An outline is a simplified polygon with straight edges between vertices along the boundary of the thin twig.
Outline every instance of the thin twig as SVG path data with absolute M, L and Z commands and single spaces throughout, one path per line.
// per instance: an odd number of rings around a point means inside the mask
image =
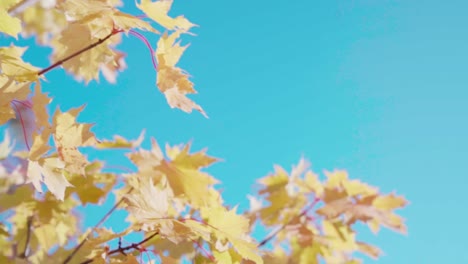
M 65 62 L 89 50 L 103 43 L 107 40 L 114 35 L 124 31 L 115 29 L 105 37 L 102 39 L 100 39 L 96 42 L 64 58 L 45 68 L 38 72 L 37 75 L 39 76 L 44 74 L 56 67 L 61 65 Z
M 315 198 L 313 202 L 303 209 L 303 210 L 300 214 L 296 216 L 291 218 L 288 222 L 284 224 L 279 228 L 273 232 L 271 233 L 260 242 L 257 246 L 259 248 L 263 246 L 269 242 L 271 240 L 281 231 L 285 229 L 293 220 L 301 217 L 307 214 L 308 211 L 310 210 L 318 203 L 319 199 L 317 198 Z
M 107 219 L 117 208 L 123 201 L 124 200 L 124 196 L 122 196 L 118 202 L 110 209 L 92 229 L 91 231 L 70 254 L 63 262 L 63 264 L 65 264 L 71 261 L 71 260 L 77 252 L 81 249 L 88 239 L 92 232 L 94 230 L 104 223 Z M 134 189 L 132 186 L 126 194 L 130 194 Z
M 214 262 L 216 261 L 213 255 L 204 248 L 203 249 L 203 245 L 198 241 L 194 241 L 196 240 L 191 239 L 197 246 L 202 252 L 204 254 L 210 259 L 210 261 Z
M 27 227 L 26 240 L 24 250 L 19 256 L 19 258 L 27 259 L 28 256 L 27 255 L 28 252 L 31 235 L 32 228 L 32 224 L 33 216 L 29 216 L 27 219 Z
M 127 254 L 124 252 L 133 249 L 140 250 L 140 246 L 147 242 L 160 233 L 157 231 L 143 240 L 137 243 L 133 243 L 130 245 L 122 248 L 120 242 L 118 248 L 115 249 L 108 252 L 107 253 L 106 255 L 109 256 L 118 253 Z M 88 264 L 93 262 L 95 260 L 93 259 L 89 259 L 80 263 L 82 264 Z

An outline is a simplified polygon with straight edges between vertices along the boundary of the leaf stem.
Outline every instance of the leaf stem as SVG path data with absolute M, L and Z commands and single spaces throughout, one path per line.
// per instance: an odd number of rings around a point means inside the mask
M 155 53 L 152 47 L 146 38 L 141 34 L 140 33 L 133 30 L 129 30 L 129 33 L 134 36 L 138 38 L 145 43 L 145 44 L 148 48 L 151 54 L 152 63 L 155 70 L 157 71 L 158 69 L 157 63 L 155 59 Z

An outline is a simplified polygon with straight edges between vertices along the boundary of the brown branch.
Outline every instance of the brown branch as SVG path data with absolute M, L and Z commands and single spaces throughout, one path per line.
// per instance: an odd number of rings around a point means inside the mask
M 126 255 L 126 252 L 124 252 L 132 249 L 139 250 L 141 249 L 140 246 L 147 242 L 160 233 L 157 231 L 143 240 L 137 243 L 133 243 L 130 245 L 125 247 L 121 247 L 121 240 L 119 240 L 119 243 L 118 248 L 115 249 L 108 252 L 107 253 L 106 255 L 108 256 L 113 255 L 119 253 Z M 89 259 L 85 261 L 80 263 L 81 264 L 88 264 L 93 262 L 95 260 L 93 259 Z
M 33 216 L 29 216 L 27 219 L 27 227 L 26 240 L 24 250 L 18 257 L 23 259 L 27 259 L 28 256 L 27 255 L 29 247 L 30 240 L 31 238 L 32 224 Z
M 61 65 L 71 59 L 95 47 L 103 43 L 111 37 L 116 34 L 117 34 L 124 31 L 121 30 L 113 29 L 111 33 L 110 33 L 105 37 L 90 45 L 80 50 L 79 50 L 72 54 L 62 59 L 43 69 L 37 73 L 38 77 L 57 67 Z
M 124 196 L 122 196 L 118 202 L 110 209 L 92 229 L 90 233 L 81 241 L 79 245 L 75 247 L 73 251 L 67 257 L 63 262 L 63 264 L 65 264 L 71 261 L 71 260 L 74 256 L 83 246 L 89 238 L 92 233 L 93 229 L 94 230 L 104 223 L 107 219 L 117 208 L 123 201 L 124 200 Z M 130 194 L 134 189 L 132 186 L 126 194 Z
M 291 218 L 288 222 L 284 224 L 279 228 L 273 232 L 271 233 L 260 242 L 257 246 L 259 248 L 263 246 L 273 239 L 278 233 L 286 228 L 293 220 L 301 217 L 305 215 L 318 203 L 319 199 L 317 198 L 315 198 L 313 202 L 303 209 L 303 210 L 300 214 L 296 216 Z

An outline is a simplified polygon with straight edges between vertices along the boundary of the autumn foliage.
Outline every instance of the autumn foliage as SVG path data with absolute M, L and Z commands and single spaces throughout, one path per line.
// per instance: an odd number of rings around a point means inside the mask
M 166 98 L 169 106 L 189 113 L 195 110 L 206 116 L 205 110 L 186 96 L 196 92 L 187 72 L 176 66 L 187 46 L 181 45 L 181 36 L 189 33 L 194 24 L 182 15 L 174 17 L 168 15 L 173 0 L 140 0 L 135 3 L 142 13 L 136 15 L 123 12 L 119 0 L 69 0 L 41 1 L 7 0 L 0 2 L 0 30 L 3 38 L 16 38 L 20 35 L 35 37 L 38 43 L 52 48 L 51 66 L 41 69 L 21 59 L 27 47 L 10 46 L 0 47 L 0 125 L 17 127 L 14 134 L 5 132 L 0 147 L 0 263 L 180 263 L 186 261 L 200 263 L 360 263 L 358 251 L 376 259 L 381 255 L 380 249 L 359 239 L 356 227 L 367 225 L 375 233 L 382 227 L 405 233 L 404 220 L 394 211 L 405 206 L 408 201 L 394 193 L 386 194 L 358 180 L 350 179 L 345 171 L 327 171 L 321 176 L 311 171 L 308 162 L 302 159 L 289 172 L 278 166 L 274 168 L 274 172 L 258 180 L 257 193 L 248 196 L 251 205 L 249 210 L 240 213 L 237 207 L 224 204 L 217 179 L 206 172 L 205 168 L 218 161 L 204 151 L 192 152 L 189 144 L 176 146 L 166 145 L 164 149 L 151 137 L 151 149 L 140 148 L 144 134 L 132 141 L 116 135 L 112 140 L 99 139 L 93 132 L 90 124 L 77 122 L 77 116 L 86 109 L 81 107 L 65 110 L 50 110 L 53 95 L 45 93 L 48 84 L 44 81 L 48 72 L 62 66 L 76 80 L 86 84 L 103 76 L 108 82 L 116 82 L 116 75 L 125 68 L 125 53 L 117 50 L 122 34 L 133 35 L 148 45 L 157 75 L 155 85 Z M 105 161 L 89 161 L 83 147 L 99 149 L 128 149 L 127 157 L 138 169 L 121 173 L 107 172 Z M 99 205 L 115 196 L 116 205 L 103 211 L 101 221 L 91 228 L 82 230 L 79 208 L 89 204 Z M 129 215 L 120 222 L 127 227 L 120 233 L 101 226 L 116 209 L 126 210 Z M 160 35 L 155 49 L 139 31 Z M 253 237 L 252 233 L 259 225 L 270 232 L 264 237 Z M 128 234 L 141 234 L 141 240 L 127 240 Z M 14 148 L 15 140 L 25 142 L 23 149 Z

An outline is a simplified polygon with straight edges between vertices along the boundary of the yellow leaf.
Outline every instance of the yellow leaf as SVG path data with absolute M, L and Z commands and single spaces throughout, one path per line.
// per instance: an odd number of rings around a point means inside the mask
M 398 208 L 403 207 L 408 203 L 406 199 L 405 199 L 401 196 L 397 196 L 393 193 L 388 195 L 382 196 L 378 196 L 375 200 L 374 198 L 373 204 L 374 206 L 383 210 L 393 210 Z
M 188 74 L 184 72 L 179 68 L 175 66 L 187 46 L 181 47 L 179 42 L 175 42 L 180 35 L 180 32 L 176 32 L 169 36 L 165 34 L 159 39 L 155 55 L 158 62 L 157 77 L 157 82 L 156 84 L 160 91 L 164 93 L 169 105 L 173 108 L 178 108 L 189 113 L 194 109 L 202 113 L 206 118 L 207 116 L 203 109 L 197 104 L 185 96 L 188 94 L 192 94 L 196 93 L 193 87 L 193 83 L 187 78 L 189 78 Z
M 330 188 L 340 187 L 342 183 L 348 179 L 348 175 L 346 171 L 338 170 L 336 170 L 332 172 L 325 172 L 326 177 L 327 175 L 327 180 L 326 185 L 329 189 Z
M 317 175 L 310 171 L 305 174 L 304 181 L 309 189 L 314 193 L 316 197 L 320 197 L 323 195 L 324 189 L 324 188 Z
M 0 223 L 0 236 L 10 237 L 9 236 L 8 228 L 4 225 L 6 224 Z
M 172 157 L 174 164 L 177 164 L 185 167 L 186 168 L 194 169 L 198 169 L 209 166 L 210 165 L 219 160 L 216 158 L 211 157 L 206 154 L 206 149 L 200 151 L 196 153 L 192 154 L 189 153 L 191 145 L 190 143 L 184 146 L 183 150 Z
M 357 245 L 355 241 L 355 235 L 353 231 L 347 226 L 340 222 L 331 222 L 327 220 L 323 220 L 322 223 L 324 233 L 328 238 L 328 242 L 330 243 L 330 247 L 334 250 L 338 251 L 351 252 L 357 249 Z
M 43 181 L 42 174 L 42 168 L 38 161 L 36 161 L 30 160 L 28 164 L 27 174 L 28 180 L 27 182 L 31 182 L 34 186 L 37 191 L 42 192 L 42 188 L 41 183 Z
M 377 189 L 372 187 L 357 180 L 343 180 L 342 183 L 343 187 L 348 195 L 350 196 L 365 195 L 371 195 L 377 193 Z
M 11 119 L 15 117 L 15 112 L 13 107 L 12 109 L 12 100 L 25 100 L 30 92 L 29 87 L 29 83 L 17 83 L 13 77 L 8 77 L 0 74 L 0 125 L 4 124 Z
M 129 141 L 122 137 L 117 135 L 114 136 L 114 140 L 112 141 L 100 141 L 96 146 L 96 148 L 104 149 L 117 148 L 135 148 L 140 146 L 144 138 L 145 131 L 143 131 L 137 139 L 133 141 Z
M 75 175 L 70 179 L 71 185 L 75 186 L 74 190 L 83 205 L 90 203 L 99 204 L 102 198 L 103 198 L 110 192 L 116 181 L 116 176 L 111 174 L 93 173 L 93 174 L 84 176 L 80 175 Z
M 63 113 L 59 110 L 56 111 L 53 118 L 53 127 L 55 128 L 54 139 L 60 159 L 65 162 L 65 167 L 69 172 L 79 174 L 84 174 L 84 167 L 89 163 L 86 158 L 78 149 L 78 147 L 87 146 L 94 146 L 97 142 L 97 141 L 94 135 L 90 130 L 92 124 L 77 123 L 76 120 L 77 115 L 82 111 L 83 107 L 76 108 Z
M 128 157 L 139 169 L 141 171 L 149 170 L 152 171 L 154 166 L 158 166 L 160 163 L 164 158 L 163 154 L 158 144 L 154 138 L 151 139 L 152 143 L 152 147 L 151 151 L 143 150 L 145 149 L 139 149 L 138 151 L 127 154 Z
M 232 264 L 232 258 L 229 252 L 229 251 L 225 250 L 227 251 L 220 252 L 216 250 L 213 250 L 213 255 L 217 262 L 219 263 Z
M 352 205 L 351 201 L 348 200 L 344 198 L 342 199 L 337 199 L 325 204 L 324 206 L 317 210 L 317 214 L 325 216 L 328 219 L 332 219 L 337 217 L 347 211 Z
M 41 156 L 45 154 L 49 151 L 51 147 L 48 144 L 48 142 L 51 132 L 49 129 L 45 129 L 42 133 L 38 134 L 37 132 L 34 132 L 32 137 L 33 139 L 33 143 L 29 152 L 29 159 L 37 161 Z
M 163 160 L 160 165 L 155 168 L 164 173 L 168 182 L 176 197 L 187 198 L 195 206 L 202 206 L 210 204 L 214 197 L 208 192 L 212 185 L 213 185 L 219 182 L 209 175 L 192 168 L 186 167 L 182 164 L 177 164 Z
M 279 166 L 275 166 L 275 173 L 273 174 L 257 180 L 257 182 L 265 186 L 262 190 L 259 191 L 259 194 L 269 193 L 273 193 L 278 190 L 285 188 L 285 187 L 289 182 L 289 178 L 287 173 L 283 168 Z
M 149 182 L 145 183 L 141 183 L 138 189 L 138 192 L 133 194 L 129 194 L 125 196 L 128 211 L 136 217 L 141 220 L 148 220 L 154 219 L 159 220 L 164 218 L 168 216 L 169 202 L 169 194 L 167 190 L 159 190 L 155 187 L 151 178 L 150 177 Z
M 44 248 L 47 249 L 51 248 L 56 245 L 63 245 L 67 242 L 69 233 L 69 227 L 62 222 L 55 224 L 50 224 L 42 225 L 34 229 L 34 234 L 38 240 L 39 244 Z
M 207 223 L 216 228 L 219 232 L 220 239 L 224 239 L 230 237 L 236 237 L 240 238 L 246 234 L 249 227 L 249 223 L 248 219 L 243 216 L 236 213 L 237 207 L 235 207 L 229 211 L 225 208 L 221 206 L 213 208 L 204 207 L 200 209 L 200 213 L 203 218 L 207 219 Z
M 166 33 L 162 35 L 157 44 L 157 48 L 156 55 L 158 60 L 160 64 L 167 66 L 175 66 L 178 62 L 180 58 L 188 46 L 188 45 L 184 46 L 180 46 L 180 41 L 177 41 L 181 35 L 181 31 L 177 31 L 170 35 Z
M 259 256 L 256 244 L 249 240 L 246 234 L 248 232 L 249 224 L 249 220 L 243 216 L 236 214 L 236 207 L 229 211 L 228 211 L 223 207 L 219 206 L 217 207 L 205 207 L 201 208 L 200 213 L 203 218 L 206 219 L 208 224 L 215 229 L 215 236 L 219 239 L 224 240 L 228 240 L 239 253 L 242 257 L 253 261 L 256 263 L 263 263 L 263 259 Z
M 36 82 L 34 97 L 33 95 L 32 100 L 32 108 L 35 116 L 36 124 L 40 130 L 41 127 L 48 127 L 49 125 L 49 116 L 47 112 L 47 106 L 51 103 L 52 99 L 48 97 L 46 93 L 42 93 L 41 88 L 40 81 Z
M 0 32 L 2 32 L 14 37 L 17 38 L 18 33 L 20 33 L 22 28 L 21 27 L 21 21 L 17 18 L 13 17 L 8 14 L 8 8 L 12 7 L 16 2 L 17 1 L 2 0 L 2 2 L 0 2 Z
M 119 29 L 121 29 L 125 31 L 136 28 L 139 29 L 146 30 L 150 31 L 154 33 L 159 33 L 158 31 L 153 28 L 150 24 L 142 20 L 142 19 L 129 14 L 123 13 L 119 11 L 117 11 L 113 13 L 112 18 L 113 21 L 115 26 Z
M 181 91 L 178 87 L 179 86 L 175 86 L 166 90 L 164 93 L 166 97 L 168 103 L 171 108 L 178 108 L 185 112 L 190 113 L 194 110 L 195 110 L 199 111 L 202 115 L 208 118 L 208 116 L 201 106 L 197 104 L 193 101 L 186 97 L 186 94 L 182 92 Z
M 7 76 L 12 77 L 14 80 L 22 82 L 27 81 L 36 81 L 39 77 L 37 73 L 39 69 L 35 67 L 28 63 L 25 63 L 21 58 L 26 50 L 26 48 L 17 47 L 12 45 L 9 47 L 4 47 L 0 48 L 0 68 L 3 74 Z
M 61 162 L 58 158 L 54 158 L 50 157 L 52 158 L 47 158 L 36 161 L 30 161 L 29 163 L 27 175 L 29 180 L 34 183 L 35 189 L 41 192 L 40 182 L 44 182 L 50 192 L 54 194 L 56 198 L 60 200 L 64 200 L 65 189 L 72 186 L 65 177 L 62 171 L 64 166 L 63 162 Z
M 183 16 L 179 16 L 175 18 L 170 17 L 167 13 L 168 13 L 172 5 L 173 0 L 161 0 L 154 2 L 150 0 L 143 0 L 136 6 L 140 9 L 149 17 L 164 27 L 169 30 L 180 30 L 186 32 L 190 30 L 194 25 Z
M 369 244 L 362 242 L 357 242 L 357 244 L 359 251 L 360 251 L 371 257 L 375 259 L 377 259 L 382 255 L 382 251 L 379 248 Z

